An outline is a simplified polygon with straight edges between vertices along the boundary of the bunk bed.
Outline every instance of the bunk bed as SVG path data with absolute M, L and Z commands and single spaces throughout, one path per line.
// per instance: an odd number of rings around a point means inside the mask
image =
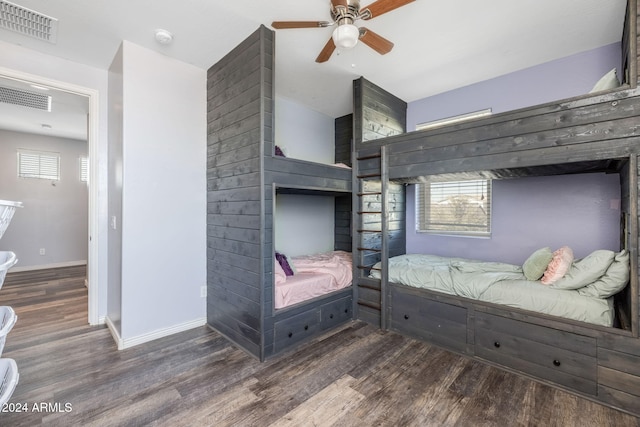
M 379 187 L 376 193 L 380 207 L 377 221 L 380 225 L 378 241 L 359 235 L 354 238 L 361 247 L 354 257 L 357 266 L 355 295 L 357 318 L 379 323 L 381 327 L 426 341 L 450 350 L 529 377 L 640 416 L 640 369 L 638 258 L 638 157 L 640 153 L 640 134 L 637 123 L 640 112 L 640 90 L 633 84 L 617 89 L 505 113 L 440 128 L 358 142 L 354 155 L 354 176 L 358 177 L 357 186 Z M 615 294 L 598 302 L 605 312 L 602 321 L 586 321 L 578 316 L 573 318 L 494 300 L 484 300 L 426 285 L 402 284 L 403 266 L 394 266 L 406 256 L 405 235 L 395 232 L 390 225 L 405 212 L 403 190 L 407 184 L 420 183 L 433 176 L 441 180 L 506 179 L 580 173 L 613 173 L 619 175 L 621 200 L 620 243 L 617 255 L 628 254 L 628 280 L 618 284 Z M 476 267 L 470 261 L 431 258 L 432 263 L 446 265 L 446 270 Z M 509 266 L 507 276 L 522 276 L 521 266 Z M 353 228 L 364 228 L 365 217 L 359 219 Z M 363 206 L 363 198 L 354 194 L 355 205 Z M 529 287 L 536 282 L 525 281 Z
M 274 126 L 274 33 L 261 25 L 257 30 L 207 71 L 208 128 L 207 165 L 207 325 L 261 361 L 288 350 L 353 318 L 352 286 L 348 286 L 282 307 L 276 307 L 275 274 L 275 235 L 276 195 L 281 194 L 332 197 L 335 202 L 334 250 L 351 252 L 351 208 L 352 172 L 349 168 L 277 156 Z M 341 155 L 346 149 L 336 143 L 335 161 L 342 164 L 350 160 Z M 350 153 L 348 138 L 346 152 Z
M 535 252 L 522 266 L 496 262 L 487 262 L 434 255 L 410 254 L 389 258 L 387 280 L 391 283 L 423 289 L 428 289 L 450 295 L 456 295 L 469 300 L 477 300 L 608 327 L 614 326 L 614 295 L 627 286 L 629 279 L 629 254 L 625 249 L 617 253 L 607 250 L 597 250 L 580 260 L 573 262 L 573 258 L 564 257 L 563 252 L 557 251 L 560 262 L 554 261 L 549 248 Z M 557 272 L 563 276 L 551 282 L 544 282 L 545 271 L 552 271 L 551 266 L 562 265 L 567 273 Z M 381 279 L 379 262 L 371 272 L 371 277 Z

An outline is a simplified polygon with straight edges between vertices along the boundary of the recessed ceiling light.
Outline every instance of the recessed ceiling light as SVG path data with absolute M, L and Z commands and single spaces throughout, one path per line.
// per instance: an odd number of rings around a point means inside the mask
M 166 30 L 162 29 L 159 29 L 155 30 L 155 40 L 159 43 L 165 45 L 167 45 L 171 43 L 173 39 L 173 37 L 172 33 Z

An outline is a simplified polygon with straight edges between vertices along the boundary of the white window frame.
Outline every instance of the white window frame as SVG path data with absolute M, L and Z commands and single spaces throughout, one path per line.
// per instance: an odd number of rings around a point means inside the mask
M 417 232 L 433 234 L 475 237 L 491 237 L 492 201 L 492 180 L 481 179 L 474 180 L 416 183 L 416 219 L 415 224 Z M 454 199 L 459 197 L 465 197 L 469 199 L 466 209 L 474 209 L 468 213 L 477 215 L 476 208 L 484 213 L 486 224 L 480 226 L 473 223 L 462 224 L 459 218 L 454 221 L 455 213 L 451 213 L 451 220 L 442 221 L 438 223 L 431 221 L 430 216 L 433 208 L 437 208 L 441 210 L 447 208 Z M 444 212 L 447 216 L 450 213 Z M 438 207 L 433 205 L 437 203 Z
M 17 169 L 19 178 L 31 178 L 48 180 L 53 181 L 60 181 L 60 153 L 25 149 L 17 149 Z

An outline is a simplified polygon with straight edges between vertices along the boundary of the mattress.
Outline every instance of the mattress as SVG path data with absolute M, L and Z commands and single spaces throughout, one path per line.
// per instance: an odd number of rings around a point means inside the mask
M 317 297 L 324 295 L 338 289 L 335 285 L 335 281 L 332 275 L 327 273 L 299 273 L 292 276 L 287 277 L 286 282 L 276 285 L 275 290 L 275 308 L 277 309 L 285 307 Z
M 291 258 L 291 263 L 295 270 L 295 275 L 287 276 L 285 281 L 276 281 L 275 288 L 274 304 L 276 309 L 282 308 L 321 296 L 350 286 L 352 282 L 351 254 L 344 251 L 333 251 L 319 254 Z
M 520 266 L 495 262 L 488 262 L 428 255 L 411 254 L 390 258 L 389 263 L 388 281 L 414 287 L 422 288 L 482 301 L 489 302 L 603 326 L 612 326 L 614 319 L 613 298 L 603 299 L 583 296 L 576 290 L 564 290 L 551 288 L 542 284 L 538 281 L 528 281 L 524 276 Z M 372 269 L 371 276 L 380 279 L 380 273 Z

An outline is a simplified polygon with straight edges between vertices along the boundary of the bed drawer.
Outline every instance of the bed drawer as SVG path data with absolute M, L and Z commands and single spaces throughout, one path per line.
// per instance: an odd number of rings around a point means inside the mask
M 320 314 L 321 318 L 320 329 L 323 330 L 331 328 L 352 318 L 352 298 L 350 296 L 322 305 L 320 309 L 321 313 Z
M 281 350 L 314 335 L 319 329 L 320 322 L 319 317 L 320 310 L 317 308 L 314 309 L 274 323 L 274 346 L 276 352 Z
M 475 329 L 475 354 L 479 357 L 522 372 L 538 378 L 550 381 L 585 394 L 597 395 L 597 375 L 596 342 L 595 338 L 584 336 L 485 313 L 476 312 Z
M 391 292 L 391 317 L 390 328 L 395 331 L 409 335 L 463 353 L 467 353 L 467 312 L 466 308 L 445 303 L 403 292 L 400 288 L 392 287 Z

